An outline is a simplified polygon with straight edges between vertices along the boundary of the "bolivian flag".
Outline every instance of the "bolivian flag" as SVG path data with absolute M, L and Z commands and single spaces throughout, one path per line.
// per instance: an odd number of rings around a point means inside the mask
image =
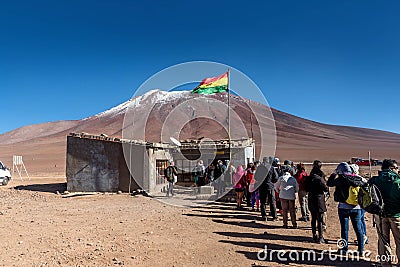
M 200 85 L 193 89 L 191 93 L 204 94 L 211 94 L 216 93 L 227 92 L 228 90 L 228 72 L 225 73 L 217 77 L 207 78 L 201 81 Z

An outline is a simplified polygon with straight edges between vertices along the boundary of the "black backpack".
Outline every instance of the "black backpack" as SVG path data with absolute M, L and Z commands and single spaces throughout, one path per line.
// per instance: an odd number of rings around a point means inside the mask
M 221 165 L 219 164 L 217 164 L 214 171 L 214 178 L 216 179 L 220 178 L 223 174 L 223 169 Z
M 382 195 L 380 191 L 376 185 L 372 183 L 371 184 L 367 183 L 362 186 L 361 186 L 359 191 L 358 194 L 358 202 L 361 208 L 368 212 L 368 213 L 375 214 L 382 216 L 384 212 L 384 205 Z
M 313 181 L 312 177 L 307 175 L 308 176 L 303 176 L 304 182 L 304 188 L 306 192 L 310 192 L 312 189 L 312 183 Z
M 169 179 L 171 176 L 171 172 L 170 167 L 167 167 L 164 171 L 165 178 Z

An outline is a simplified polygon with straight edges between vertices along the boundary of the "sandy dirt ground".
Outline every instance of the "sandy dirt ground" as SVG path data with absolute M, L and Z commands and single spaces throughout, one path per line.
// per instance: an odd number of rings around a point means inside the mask
M 167 205 L 154 198 L 124 194 L 99 194 L 69 197 L 56 193 L 66 190 L 65 177 L 35 177 L 28 180 L 22 181 L 14 179 L 9 185 L 0 187 L 0 195 L 2 202 L 0 209 L 0 221 L 2 226 L 0 264 L 2 266 L 174 266 L 278 266 L 283 264 L 290 266 L 373 266 L 377 250 L 377 235 L 372 225 L 372 216 L 366 215 L 369 244 L 364 248 L 371 251 L 370 260 L 348 261 L 339 257 L 334 253 L 321 255 L 322 250 L 337 250 L 336 243 L 340 236 L 340 229 L 336 206 L 331 197 L 328 202 L 328 229 L 325 236 L 329 244 L 314 244 L 311 239 L 311 229 L 308 222 L 298 222 L 300 229 L 283 229 L 281 220 L 277 222 L 261 222 L 259 212 L 248 210 L 235 210 L 235 203 L 213 203 L 204 207 L 186 208 Z M 315 249 L 317 257 L 315 260 L 300 259 L 280 261 L 271 250 L 296 250 L 301 251 Z M 350 249 L 356 249 L 354 231 L 350 229 Z M 266 245 L 270 254 L 266 260 L 259 260 L 258 256 L 266 256 L 260 252 Z

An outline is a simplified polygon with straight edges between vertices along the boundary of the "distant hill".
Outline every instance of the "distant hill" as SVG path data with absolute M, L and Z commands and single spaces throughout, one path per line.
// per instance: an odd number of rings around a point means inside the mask
M 204 96 L 193 95 L 188 92 L 168 92 L 157 90 L 153 90 L 101 113 L 81 120 L 51 122 L 26 126 L 17 129 L 0 135 L 0 159 L 10 167 L 12 155 L 23 155 L 25 163 L 30 171 L 36 174 L 52 173 L 65 174 L 66 135 L 71 132 L 85 132 L 93 134 L 106 134 L 110 136 L 121 137 L 124 117 L 128 107 L 135 112 L 136 119 L 142 122 L 146 130 L 146 140 L 151 141 L 160 141 L 160 129 L 167 117 L 174 109 L 185 101 L 193 100 L 197 97 L 204 97 L 226 102 L 227 94 Z M 294 161 L 310 161 L 318 158 L 323 161 L 336 162 L 348 160 L 353 156 L 367 157 L 369 149 L 375 159 L 388 157 L 400 159 L 400 134 L 370 129 L 323 124 L 301 118 L 276 110 L 272 109 L 277 135 L 277 146 L 276 155 L 282 159 L 290 159 Z M 236 96 L 231 96 L 231 107 L 244 123 L 248 137 L 253 131 L 253 136 L 259 144 L 260 133 L 258 126 L 258 122 L 254 120 L 256 114 L 264 118 L 268 107 Z M 208 137 L 214 139 L 227 138 L 227 133 L 222 127 L 211 120 L 203 119 L 196 119 L 185 125 L 179 135 L 179 139 L 196 139 L 200 137 Z M 210 117 L 226 116 L 226 107 L 222 105 L 210 109 Z M 150 117 L 141 119 L 141 115 L 150 110 Z M 250 115 L 249 104 L 255 114 Z M 230 125 L 238 123 L 233 120 Z

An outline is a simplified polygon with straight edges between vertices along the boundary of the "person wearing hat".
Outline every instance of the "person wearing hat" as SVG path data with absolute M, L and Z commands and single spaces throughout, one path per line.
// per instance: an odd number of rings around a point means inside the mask
M 362 229 L 364 236 L 364 243 L 367 244 L 368 244 L 367 230 L 366 226 L 365 217 L 365 210 L 363 209 L 361 209 L 362 215 L 361 217 Z M 354 174 L 358 176 L 359 176 L 359 166 L 356 164 L 351 164 L 350 167 L 353 173 Z M 365 184 L 368 181 L 364 178 L 360 176 Z M 357 240 L 355 240 L 355 243 L 357 243 Z
M 278 177 L 282 176 L 283 174 L 281 163 L 279 157 L 278 159 L 277 157 L 273 159 L 272 165 L 276 171 L 278 175 Z
M 260 208 L 263 222 L 267 220 L 266 207 L 267 199 L 270 207 L 270 214 L 272 217 L 273 222 L 278 219 L 276 209 L 276 205 L 274 189 L 274 184 L 278 179 L 278 175 L 275 169 L 272 165 L 274 158 L 272 157 L 264 157 L 262 163 L 257 169 L 254 176 L 256 183 L 255 188 L 258 188 L 259 192 Z
M 296 173 L 295 170 L 292 165 L 293 165 L 292 161 L 288 160 L 285 160 L 284 163 L 283 167 L 282 165 L 283 170 L 288 172 L 292 175 L 294 175 Z
M 288 228 L 288 214 L 290 211 L 290 217 L 292 222 L 293 228 L 297 228 L 295 203 L 296 195 L 297 191 L 298 193 L 299 188 L 298 184 L 296 180 L 290 172 L 290 169 L 284 169 L 284 173 L 277 181 L 274 186 L 275 191 L 279 194 L 279 197 L 281 201 L 283 220 L 283 224 L 284 228 Z
M 357 187 L 362 186 L 364 182 L 361 177 L 354 175 L 352 170 L 347 162 L 342 162 L 337 167 L 334 173 L 331 174 L 326 184 L 331 187 L 335 187 L 334 195 L 334 199 L 338 204 L 338 212 L 341 229 L 341 238 L 346 241 L 345 246 L 340 250 L 343 252 L 348 252 L 348 246 L 349 220 L 351 222 L 356 233 L 357 239 L 358 251 L 361 255 L 364 251 L 364 236 L 362 228 L 362 223 L 361 219 L 362 215 L 361 207 L 359 206 L 357 201 L 353 199 L 353 192 Z
M 239 165 L 237 169 L 237 171 L 233 176 L 234 189 L 236 193 L 237 207 L 237 209 L 241 209 L 242 207 L 242 202 L 246 185 L 246 179 L 245 172 L 242 165 Z
M 321 169 L 322 165 L 322 161 L 316 160 L 313 163 L 313 167 L 311 171 L 309 176 L 305 180 L 304 186 L 309 195 L 307 200 L 308 204 L 308 208 L 311 214 L 311 225 L 313 237 L 313 241 L 321 244 L 327 242 L 324 238 L 323 229 L 323 214 L 327 211 L 325 197 L 325 192 L 328 192 L 329 190 L 325 180 L 325 175 Z
M 284 175 L 284 170 L 281 164 L 280 159 L 276 157 L 273 161 L 272 164 L 278 176 L 278 178 Z M 279 194 L 278 192 L 274 190 L 273 192 L 275 195 L 275 202 L 276 208 L 281 215 L 283 214 L 282 207 L 280 199 Z

